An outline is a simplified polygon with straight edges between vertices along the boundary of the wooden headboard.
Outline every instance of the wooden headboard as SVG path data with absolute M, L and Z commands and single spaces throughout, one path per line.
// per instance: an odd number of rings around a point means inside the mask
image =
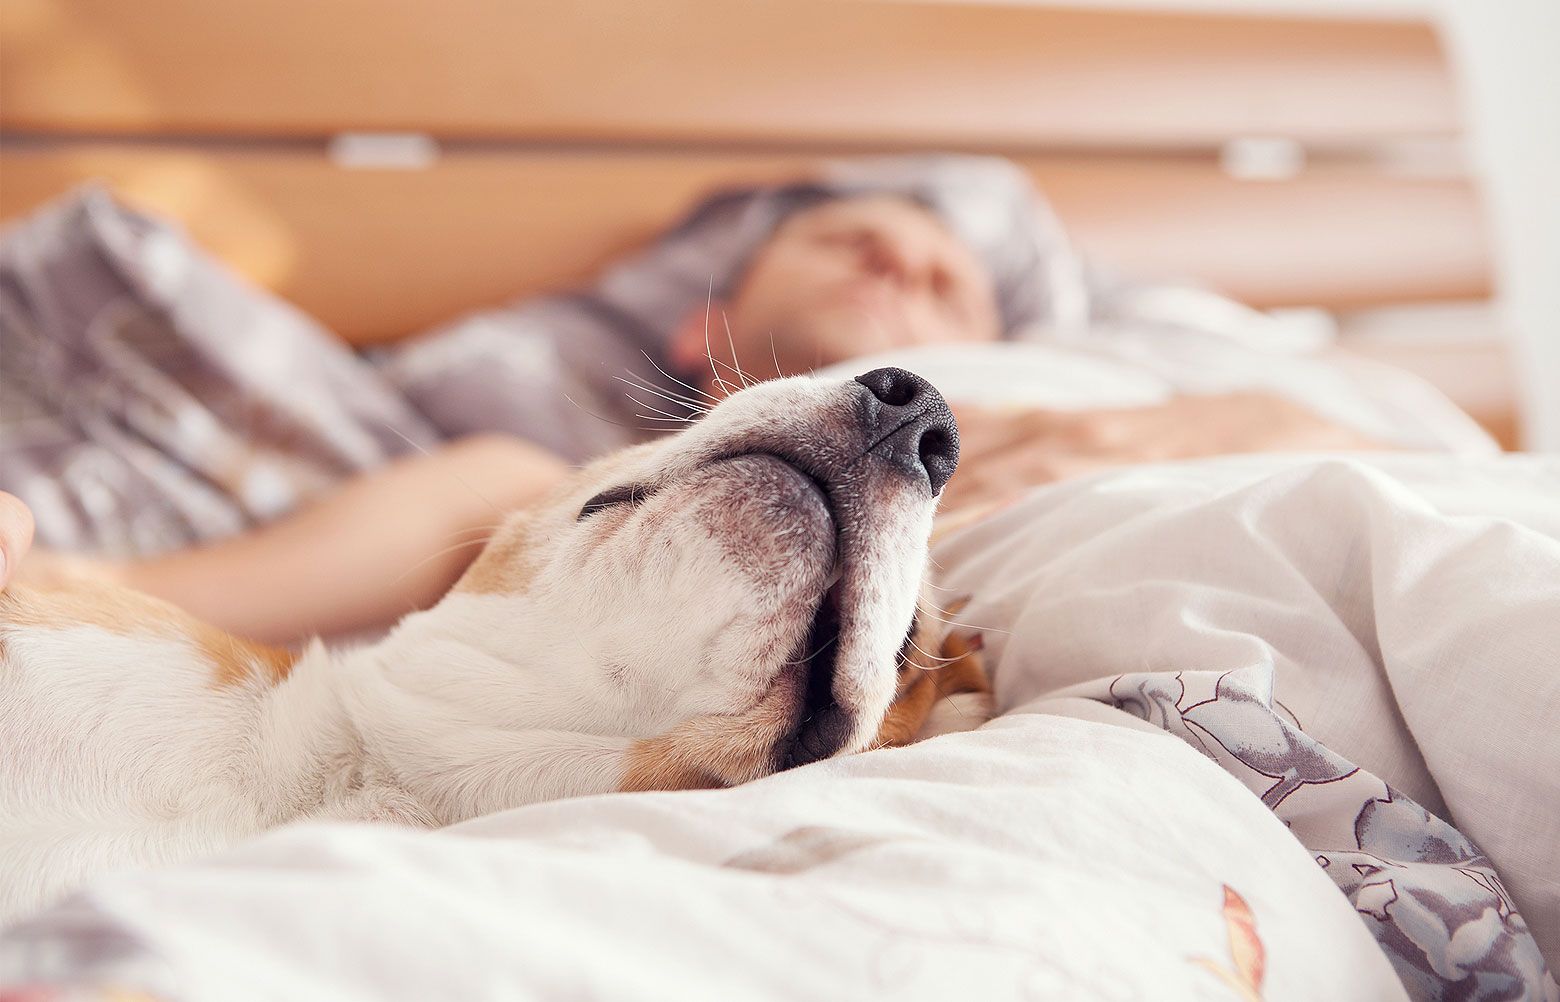
M 299 304 L 356 344 L 393 339 L 470 308 L 577 281 L 610 256 L 643 240 L 703 192 L 725 183 L 794 175 L 824 157 L 861 152 L 950 149 L 1009 154 L 1031 171 L 1086 250 L 1128 271 L 1201 280 L 1256 305 L 1349 306 L 1485 296 L 1489 283 L 1486 243 L 1471 186 L 1459 171 L 1403 167 L 1403 151 L 1448 150 L 1459 132 L 1449 76 L 1434 32 L 1426 24 L 1081 10 L 952 2 L 662 0 L 508 3 L 497 0 L 6 0 L 0 14 L 0 219 L 12 218 L 90 178 L 103 178 L 131 203 L 173 216 L 246 275 Z M 1231 153 L 1256 152 L 1261 179 L 1230 172 Z

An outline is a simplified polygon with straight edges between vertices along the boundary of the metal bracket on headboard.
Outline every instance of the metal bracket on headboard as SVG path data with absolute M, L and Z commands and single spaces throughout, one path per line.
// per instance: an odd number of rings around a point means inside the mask
M 344 132 L 330 137 L 327 146 L 327 155 L 334 164 L 345 169 L 374 170 L 420 170 L 429 168 L 439 159 L 440 149 L 437 140 L 430 135 L 419 133 L 388 133 Z

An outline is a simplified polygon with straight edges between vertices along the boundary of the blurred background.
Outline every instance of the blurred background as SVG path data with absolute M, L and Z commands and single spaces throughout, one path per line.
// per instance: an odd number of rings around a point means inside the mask
M 953 150 L 1008 155 L 1030 172 L 1086 254 L 1134 277 L 1190 280 L 1285 317 L 1335 347 L 1386 360 L 1426 376 L 1509 447 L 1560 449 L 1560 198 L 1560 78 L 1549 56 L 1560 37 L 1560 5 L 1550 0 L 1444 3 L 1427 0 L 1263 0 L 1055 3 L 658 0 L 568 3 L 147 0 L 2 0 L 0 27 L 0 219 L 10 220 L 90 179 L 101 179 L 129 204 L 171 216 L 244 276 L 294 302 L 356 346 L 389 342 L 478 306 L 568 285 L 665 226 L 697 196 L 723 184 L 787 177 L 822 158 L 868 152 Z

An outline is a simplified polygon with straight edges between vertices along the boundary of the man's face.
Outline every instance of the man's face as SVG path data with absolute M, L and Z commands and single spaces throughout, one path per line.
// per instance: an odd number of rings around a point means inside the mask
M 1000 337 L 1000 323 L 991 278 L 978 258 L 928 210 L 892 195 L 834 200 L 792 215 L 757 253 L 725 311 L 741 368 L 755 376 L 791 375 L 876 351 L 923 344 L 990 341 Z M 717 360 L 731 361 L 726 330 L 718 313 L 710 324 L 709 347 Z M 698 354 L 704 351 L 701 314 L 695 327 Z

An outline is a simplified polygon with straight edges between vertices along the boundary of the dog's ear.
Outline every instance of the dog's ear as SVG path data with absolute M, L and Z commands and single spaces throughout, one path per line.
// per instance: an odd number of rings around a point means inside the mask
M 932 615 L 924 601 L 901 656 L 897 692 L 879 730 L 873 747 L 900 747 L 928 735 L 928 722 L 943 718 L 934 729 L 936 733 L 973 729 L 991 718 L 990 686 L 981 655 L 983 641 L 978 631 L 954 628 L 952 632 L 945 631 L 943 623 Z M 958 602 L 948 611 L 955 614 L 966 603 Z
M 512 513 L 487 541 L 482 550 L 456 583 L 453 590 L 481 594 L 522 594 L 528 591 L 539 567 L 539 557 L 533 550 L 533 517 L 528 513 Z

